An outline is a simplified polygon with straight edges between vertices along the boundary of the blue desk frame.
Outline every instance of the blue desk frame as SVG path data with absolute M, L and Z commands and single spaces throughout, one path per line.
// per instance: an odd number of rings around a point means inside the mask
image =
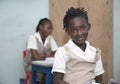
M 32 64 L 32 84 L 36 84 L 36 78 L 37 80 L 36 73 L 39 72 L 47 74 L 46 75 L 46 84 L 52 84 L 52 73 L 51 75 L 52 66 L 47 67 L 45 66 L 38 65 L 34 64 Z

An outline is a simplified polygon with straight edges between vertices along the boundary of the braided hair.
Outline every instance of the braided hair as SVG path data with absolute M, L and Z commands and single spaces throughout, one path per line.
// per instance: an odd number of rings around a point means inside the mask
M 47 22 L 51 23 L 52 25 L 52 22 L 47 18 L 42 18 L 39 22 L 36 28 L 36 32 L 40 31 L 39 30 L 39 25 L 43 25 Z
M 66 14 L 63 19 L 63 26 L 64 28 L 62 29 L 68 30 L 69 28 L 69 21 L 74 18 L 76 17 L 80 17 L 79 16 L 84 18 L 87 22 L 88 24 L 88 20 L 87 11 L 84 10 L 84 8 L 79 8 L 81 7 L 77 8 L 72 7 L 70 8 L 69 8 L 67 12 L 66 13 Z

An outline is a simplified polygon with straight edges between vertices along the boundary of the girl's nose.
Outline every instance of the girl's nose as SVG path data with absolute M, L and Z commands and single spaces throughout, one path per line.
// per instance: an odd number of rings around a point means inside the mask
M 79 35 L 85 32 L 85 30 L 81 28 L 80 29 L 79 27 L 78 32 Z
M 77 33 L 78 35 L 82 34 L 82 33 L 81 29 L 78 29 Z

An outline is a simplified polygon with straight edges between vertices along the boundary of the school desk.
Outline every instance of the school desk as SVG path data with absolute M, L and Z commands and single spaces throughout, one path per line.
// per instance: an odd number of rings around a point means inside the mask
M 47 59 L 43 61 L 33 61 L 32 64 L 32 84 L 36 84 L 36 80 L 37 78 L 36 73 L 38 72 L 47 74 L 46 75 L 46 84 L 52 84 L 52 76 L 51 72 L 53 63 L 53 58 L 48 59 L 50 58 Z

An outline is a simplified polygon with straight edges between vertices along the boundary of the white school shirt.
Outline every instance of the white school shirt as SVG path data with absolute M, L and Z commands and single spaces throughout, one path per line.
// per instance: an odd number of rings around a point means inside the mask
M 38 33 L 40 32 L 36 32 L 36 33 L 30 36 L 29 37 L 27 41 L 27 50 L 34 49 L 39 50 L 37 48 L 37 46 L 36 37 L 40 43 L 46 48 L 49 43 L 52 51 L 56 51 L 58 47 L 57 44 L 52 35 L 50 35 L 45 39 L 45 43 L 43 44 L 41 37 L 42 36 Z M 50 38 L 50 43 L 49 41 Z
M 96 48 L 92 47 L 89 43 L 90 42 L 86 41 L 87 46 L 86 47 L 85 52 L 80 49 L 72 40 L 71 38 L 65 45 L 66 46 L 81 59 L 81 58 L 89 62 L 94 62 L 94 61 L 96 54 Z M 62 47 L 58 48 L 57 52 L 55 54 L 54 65 L 53 63 L 52 73 L 55 72 L 66 73 L 65 70 L 67 61 L 69 61 L 68 54 L 65 50 L 63 45 Z M 104 70 L 102 65 L 101 56 L 96 63 L 95 72 L 94 70 L 95 76 L 105 73 L 104 72 Z

